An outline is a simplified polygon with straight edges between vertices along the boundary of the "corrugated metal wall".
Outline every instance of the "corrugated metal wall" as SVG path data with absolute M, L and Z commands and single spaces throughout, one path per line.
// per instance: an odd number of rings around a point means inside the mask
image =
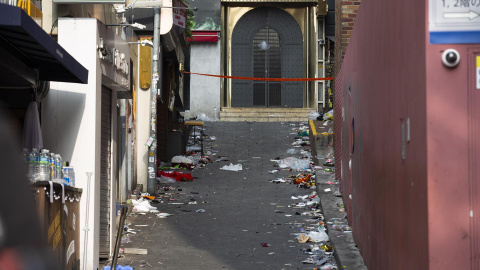
M 342 154 L 342 127 L 343 119 L 342 115 L 343 95 L 343 74 L 341 71 L 335 76 L 334 101 L 334 151 L 336 163 L 335 164 L 335 177 L 338 181 L 342 182 L 341 168 Z
M 387 0 L 383 1 L 362 1 L 353 32 L 342 66 L 342 76 L 337 77 L 336 86 L 336 100 L 341 90 L 345 117 L 341 134 L 336 134 L 337 141 L 342 138 L 341 161 L 337 157 L 336 162 L 343 167 L 342 183 L 344 200 L 353 230 L 355 240 L 369 269 L 429 269 L 427 185 L 426 97 L 425 93 L 426 85 L 426 31 L 426 1 L 410 0 L 400 1 Z M 405 142 L 406 119 L 410 119 L 411 142 Z M 341 106 L 336 104 L 336 116 L 341 115 Z M 402 157 L 402 149 L 406 150 L 406 156 Z
M 112 145 L 111 141 L 112 133 L 111 127 L 112 123 L 111 115 L 112 111 L 112 90 L 102 86 L 101 102 L 101 140 L 100 153 L 101 157 L 100 162 L 101 171 L 100 180 L 100 216 L 99 239 L 100 246 L 99 253 L 100 258 L 109 258 L 110 254 L 110 206 L 111 200 L 110 196 L 111 190 L 111 157 Z

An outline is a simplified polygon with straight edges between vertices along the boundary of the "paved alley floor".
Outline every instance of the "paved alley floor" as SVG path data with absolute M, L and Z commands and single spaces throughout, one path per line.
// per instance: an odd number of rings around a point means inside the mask
M 217 157 L 224 157 L 224 161 L 206 164 L 206 167 L 192 171 L 194 178 L 193 182 L 177 182 L 166 186 L 170 186 L 172 197 L 164 197 L 161 203 L 153 204 L 162 212 L 174 214 L 166 218 L 159 218 L 153 213 L 128 216 L 126 223 L 138 233 L 130 235 L 130 243 L 123 244 L 122 248 L 140 248 L 149 250 L 147 255 L 135 255 L 127 254 L 118 260 L 118 264 L 131 266 L 138 269 L 188 269 L 313 269 L 317 266 L 301 263 L 310 256 L 306 254 L 301 249 L 308 249 L 312 243 L 299 244 L 295 236 L 302 230 L 315 222 L 306 222 L 307 217 L 298 214 L 306 210 L 288 206 L 297 202 L 290 197 L 309 194 L 314 190 L 299 188 L 292 184 L 270 182 L 273 178 L 289 176 L 296 173 L 285 170 L 273 174 L 269 172 L 276 169 L 271 159 L 302 155 L 286 154 L 297 134 L 292 129 L 292 123 L 205 122 L 205 134 L 216 137 L 216 141 L 205 141 L 204 146 L 206 151 L 213 150 Z M 243 170 L 239 172 L 220 170 L 220 167 L 231 164 L 242 164 Z M 261 243 L 267 243 L 267 247 L 263 247 Z M 301 150 L 308 147 L 295 148 Z M 200 208 L 205 211 L 197 212 Z

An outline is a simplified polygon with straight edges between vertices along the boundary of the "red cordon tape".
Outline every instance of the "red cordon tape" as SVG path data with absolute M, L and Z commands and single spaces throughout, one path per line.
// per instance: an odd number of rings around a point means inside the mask
M 233 79 L 246 80 L 267 81 L 316 81 L 333 80 L 333 77 L 319 78 L 267 78 L 249 77 L 229 76 L 216 75 L 208 74 L 195 73 L 186 71 L 184 71 L 184 73 L 198 75 L 214 77 L 223 78 Z

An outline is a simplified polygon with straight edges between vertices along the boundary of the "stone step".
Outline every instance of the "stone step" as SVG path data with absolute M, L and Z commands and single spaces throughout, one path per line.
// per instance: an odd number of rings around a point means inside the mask
M 240 121 L 265 122 L 292 122 L 307 121 L 307 117 L 312 109 L 308 108 L 223 108 L 220 112 L 220 120 L 225 121 L 235 122 Z

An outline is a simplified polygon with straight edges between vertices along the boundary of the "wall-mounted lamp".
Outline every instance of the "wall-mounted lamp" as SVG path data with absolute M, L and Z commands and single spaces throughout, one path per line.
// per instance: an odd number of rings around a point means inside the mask
M 99 45 L 97 45 L 97 50 L 99 50 L 99 51 L 103 57 L 106 57 L 108 54 L 108 52 L 104 45 L 104 40 L 105 39 L 101 38 L 100 39 Z
M 182 76 L 183 76 L 184 70 L 184 65 L 181 61 L 179 64 L 179 75 Z
M 122 5 L 114 5 L 114 8 L 117 14 L 121 14 L 126 12 L 127 8 L 126 6 Z

